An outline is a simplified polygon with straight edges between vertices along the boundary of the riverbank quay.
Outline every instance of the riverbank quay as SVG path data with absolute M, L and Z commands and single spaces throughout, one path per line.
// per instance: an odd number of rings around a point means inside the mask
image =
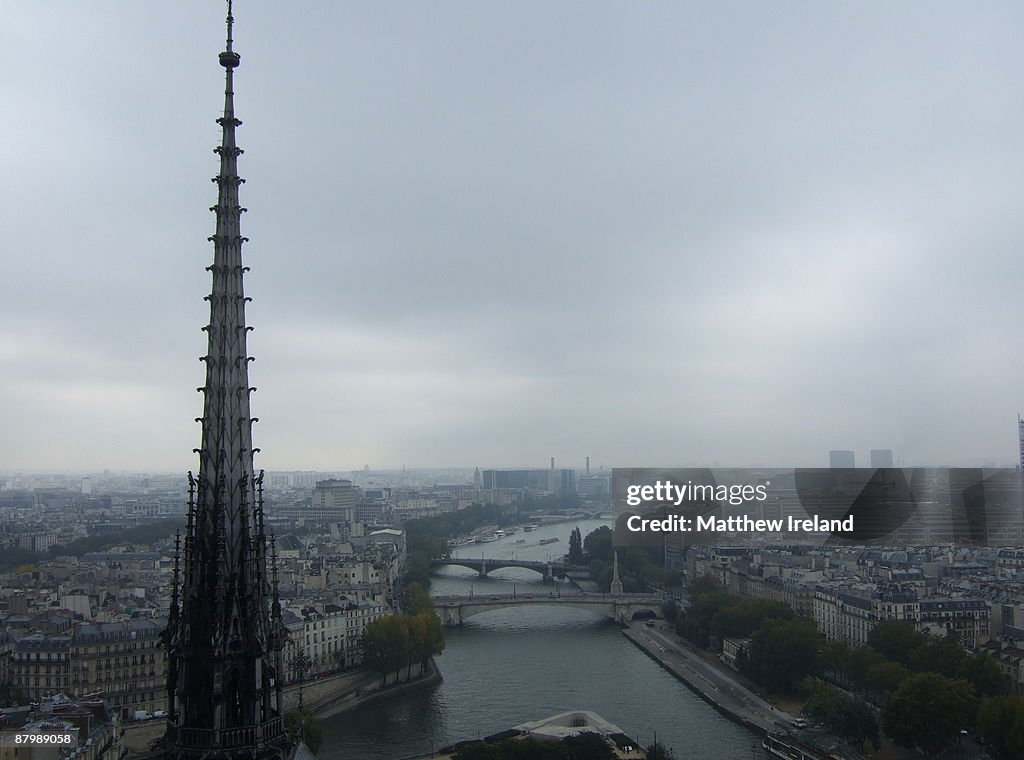
M 413 675 L 409 680 L 392 682 L 382 687 L 380 674 L 368 671 L 359 671 L 356 677 L 346 683 L 320 683 L 332 679 L 324 679 L 304 685 L 303 707 L 319 719 L 328 717 L 369 704 L 385 701 L 432 687 L 444 681 L 432 657 L 421 673 L 419 664 L 413 667 Z M 284 698 L 286 710 L 298 705 L 297 685 L 285 690 Z
M 724 716 L 764 737 L 769 736 L 779 739 L 784 743 L 790 740 L 804 746 L 806 757 L 818 752 L 823 757 L 835 757 L 847 760 L 863 760 L 864 756 L 821 729 L 794 730 L 794 715 L 773 705 L 737 680 L 728 668 L 707 662 L 700 654 L 674 641 L 672 632 L 635 622 L 623 629 L 623 634 L 658 663 Z
M 776 708 L 724 673 L 712 668 L 696 654 L 678 646 L 658 630 L 637 622 L 632 622 L 622 632 L 628 639 L 722 714 L 760 735 L 788 729 L 792 724 L 793 716 Z

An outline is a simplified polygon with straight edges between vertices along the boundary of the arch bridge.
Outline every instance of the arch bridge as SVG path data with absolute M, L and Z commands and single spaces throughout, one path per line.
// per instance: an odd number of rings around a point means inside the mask
M 618 623 L 627 623 L 639 614 L 648 617 L 662 617 L 661 606 L 665 598 L 660 594 L 626 594 L 618 595 L 593 593 L 565 594 L 557 595 L 553 593 L 532 595 L 533 594 L 519 594 L 457 596 L 434 597 L 432 601 L 435 610 L 445 627 L 461 626 L 468 618 L 489 611 L 516 606 L 541 605 L 552 606 L 563 606 L 594 611 Z
M 480 578 L 485 578 L 490 571 L 506 568 L 522 568 L 532 570 L 541 574 L 544 578 L 545 582 L 549 582 L 556 577 L 561 577 L 574 572 L 581 573 L 588 573 L 590 569 L 586 566 L 581 566 L 558 561 L 551 562 L 527 560 L 483 558 L 478 559 L 454 557 L 452 558 L 443 558 L 431 560 L 430 566 L 431 570 L 445 566 L 460 566 L 476 571 Z

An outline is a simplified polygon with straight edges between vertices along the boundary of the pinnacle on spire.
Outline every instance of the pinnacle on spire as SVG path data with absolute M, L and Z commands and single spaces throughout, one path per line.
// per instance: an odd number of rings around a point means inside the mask
M 225 51 L 219 54 L 219 61 L 222 66 L 229 70 L 237 67 L 240 63 L 240 56 L 232 50 L 233 36 L 233 28 L 234 18 L 232 12 L 232 0 L 227 0 L 227 12 L 226 23 L 227 27 L 226 46 Z

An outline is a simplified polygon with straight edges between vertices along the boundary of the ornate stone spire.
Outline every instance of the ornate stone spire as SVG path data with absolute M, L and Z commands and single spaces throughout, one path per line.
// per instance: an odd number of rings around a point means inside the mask
M 241 59 L 233 49 L 233 4 L 228 0 L 226 49 L 219 56 L 226 82 L 221 144 L 214 150 L 219 156 L 219 174 L 212 179 L 217 186 L 216 220 L 211 271 L 210 319 L 206 327 L 205 384 L 197 390 L 204 395 L 201 438 L 198 479 L 189 473 L 189 501 L 180 592 L 175 588 L 169 619 L 169 713 L 165 747 L 168 758 L 284 758 L 292 754 L 292 744 L 283 731 L 280 675 L 284 633 L 279 604 L 268 574 L 263 516 L 262 474 L 254 475 L 250 407 L 248 370 L 247 335 L 243 281 L 248 268 L 242 265 L 241 214 L 246 210 L 239 205 L 238 149 L 235 132 L 241 123 L 234 115 L 233 75 Z
M 613 554 L 613 577 L 610 584 L 610 593 L 613 595 L 623 595 L 623 585 L 619 577 L 617 550 Z

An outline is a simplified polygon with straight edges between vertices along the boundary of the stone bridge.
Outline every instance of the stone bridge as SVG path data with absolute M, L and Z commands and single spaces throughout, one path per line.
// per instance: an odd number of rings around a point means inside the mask
M 516 606 L 537 605 L 556 605 L 591 610 L 620 623 L 627 623 L 639 613 L 646 617 L 661 617 L 664 598 L 661 594 L 626 594 L 618 595 L 594 593 L 554 594 L 519 594 L 498 595 L 448 596 L 433 597 L 432 601 L 436 612 L 446 627 L 459 626 L 470 617 L 493 610 Z
M 456 557 L 454 558 L 443 558 L 431 560 L 430 569 L 446 566 L 458 566 L 465 567 L 478 572 L 480 578 L 484 578 L 493 570 L 512 567 L 529 569 L 541 574 L 546 582 L 550 582 L 556 577 L 561 577 L 574 572 L 585 574 L 589 573 L 589 568 L 585 566 L 579 566 L 562 562 L 553 562 L 507 559 L 481 558 L 477 559 Z

